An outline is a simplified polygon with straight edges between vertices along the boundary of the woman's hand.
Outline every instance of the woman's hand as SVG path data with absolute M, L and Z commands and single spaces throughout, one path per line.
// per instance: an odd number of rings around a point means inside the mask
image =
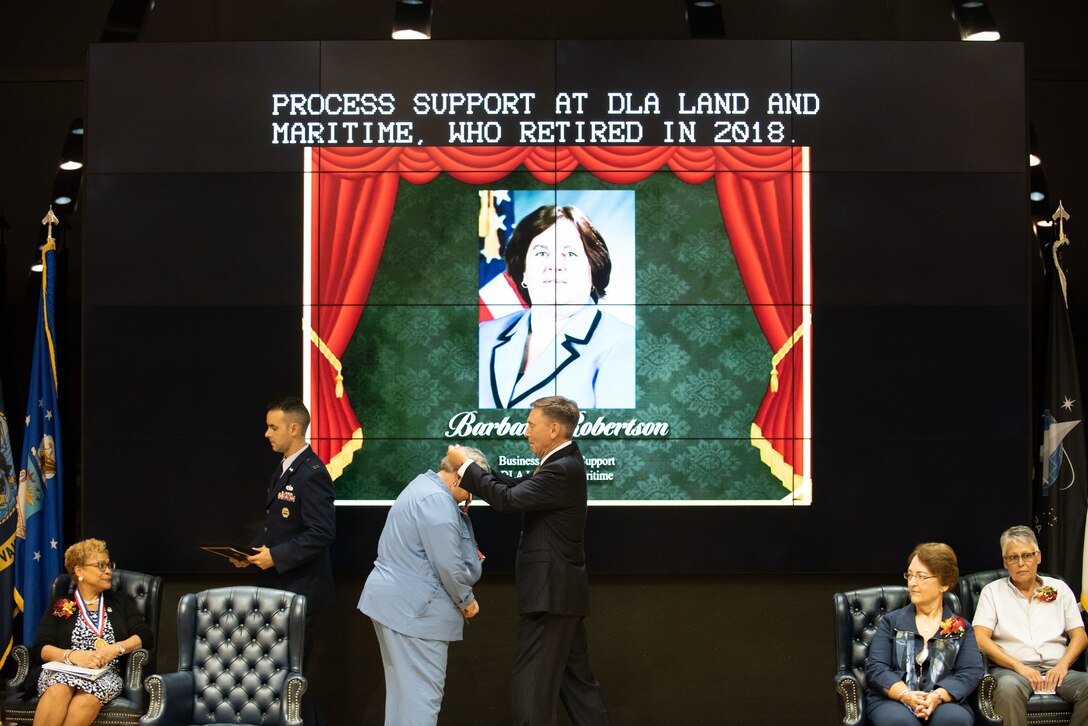
M 72 664 L 82 667 L 91 668 L 99 668 L 109 662 L 109 658 L 103 659 L 103 652 L 98 650 L 94 651 L 72 650 L 69 659 Z
M 914 710 L 915 716 L 920 719 L 927 720 L 936 708 L 944 702 L 937 692 L 930 692 L 928 693 L 921 693 L 921 698 L 918 705 Z
M 908 690 L 901 695 L 899 701 L 905 705 L 917 714 L 920 707 L 924 706 L 926 693 L 919 691 Z

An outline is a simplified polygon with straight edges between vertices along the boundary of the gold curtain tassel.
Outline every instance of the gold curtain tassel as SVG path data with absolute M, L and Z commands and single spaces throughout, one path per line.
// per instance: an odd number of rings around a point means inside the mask
M 343 384 L 342 365 L 339 360 L 323 340 L 318 335 L 316 331 L 310 328 L 309 333 L 312 343 L 314 344 L 336 372 L 335 381 L 336 382 L 335 395 L 338 398 L 342 398 L 344 393 Z M 305 319 L 303 323 L 305 330 Z

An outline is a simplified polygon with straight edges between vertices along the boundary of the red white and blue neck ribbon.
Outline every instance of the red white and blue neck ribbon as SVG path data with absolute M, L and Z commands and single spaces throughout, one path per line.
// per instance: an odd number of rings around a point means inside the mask
M 91 630 L 97 637 L 102 638 L 104 629 L 104 613 L 105 609 L 100 603 L 95 615 L 97 619 L 97 626 L 92 622 L 92 618 L 84 601 L 77 587 L 75 590 L 75 599 L 80 611 L 82 618 Z M 100 594 L 99 599 L 102 599 Z

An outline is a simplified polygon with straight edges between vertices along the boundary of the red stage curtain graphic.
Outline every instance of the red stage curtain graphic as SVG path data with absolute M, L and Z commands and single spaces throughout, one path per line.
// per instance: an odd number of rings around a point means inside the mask
M 752 426 L 752 441 L 776 476 L 792 491 L 808 480 L 807 466 L 801 455 L 803 431 L 799 412 L 805 398 L 801 338 L 807 329 L 801 275 L 804 251 L 802 244 L 804 149 L 788 147 L 575 147 L 319 147 L 312 150 L 311 268 L 311 372 L 310 389 L 315 447 L 336 479 L 361 445 L 363 432 L 358 417 L 343 389 L 339 358 L 345 350 L 365 306 L 391 220 L 399 179 L 421 185 L 444 173 L 469 184 L 491 184 L 523 166 L 542 182 L 556 184 L 580 167 L 608 183 L 635 183 L 666 167 L 687 183 L 699 183 L 714 179 L 726 231 L 758 321 L 775 356 L 767 369 L 772 379 Z

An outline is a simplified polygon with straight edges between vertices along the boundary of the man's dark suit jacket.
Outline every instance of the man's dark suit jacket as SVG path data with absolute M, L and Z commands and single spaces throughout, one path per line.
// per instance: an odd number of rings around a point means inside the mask
M 589 615 L 589 596 L 583 537 L 587 511 L 587 484 L 584 460 L 576 443 L 573 442 L 546 460 L 536 473 L 516 479 L 497 472 L 485 473 L 474 463 L 466 468 L 460 487 L 485 500 L 499 512 L 523 512 L 523 526 L 516 558 L 516 586 L 520 614 L 543 612 L 571 616 Z
M 259 574 L 259 581 L 262 585 L 290 591 L 307 596 L 307 614 L 312 614 L 331 606 L 334 601 L 334 587 L 329 548 L 335 536 L 335 490 L 325 465 L 311 448 L 307 447 L 291 465 L 283 476 L 279 476 L 281 464 L 277 464 L 266 495 L 266 508 L 263 532 L 253 539 L 251 547 L 268 546 L 275 566 Z
M 72 647 L 72 634 L 80 616 L 78 609 L 69 617 L 53 615 L 55 603 L 48 603 L 39 625 L 36 641 L 30 650 L 31 662 L 31 671 L 24 682 L 36 690 L 41 664 L 41 650 L 47 644 L 66 650 Z M 148 649 L 154 648 L 154 634 L 144 619 L 137 605 L 128 595 L 110 590 L 102 591 L 102 601 L 107 609 L 106 614 L 112 625 L 116 642 L 124 641 L 133 635 L 140 635 L 143 648 Z

